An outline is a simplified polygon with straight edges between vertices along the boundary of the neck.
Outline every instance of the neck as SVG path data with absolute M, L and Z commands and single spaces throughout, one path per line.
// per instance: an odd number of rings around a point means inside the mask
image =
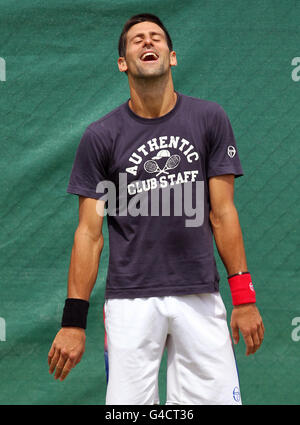
M 142 117 L 147 118 L 157 118 L 166 114 L 172 110 L 176 104 L 177 96 L 174 90 L 172 78 L 162 79 L 164 78 L 154 79 L 137 79 L 133 80 L 129 75 L 130 96 L 129 105 L 133 112 Z

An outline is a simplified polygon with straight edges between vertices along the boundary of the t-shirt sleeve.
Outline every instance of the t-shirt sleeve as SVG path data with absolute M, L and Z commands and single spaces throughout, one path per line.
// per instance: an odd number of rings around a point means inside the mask
M 103 141 L 93 130 L 87 128 L 84 133 L 77 149 L 69 181 L 67 188 L 67 192 L 73 194 L 80 195 L 91 198 L 98 199 L 104 194 L 103 190 L 99 191 L 98 183 L 108 180 L 107 171 L 109 158 L 107 149 Z
M 207 174 L 208 178 L 219 175 L 228 174 L 234 174 L 236 178 L 242 176 L 243 172 L 239 157 L 235 138 L 231 124 L 227 115 L 222 107 L 216 104 L 216 108 L 212 116 L 212 120 L 210 120 L 209 137 L 209 148 Z

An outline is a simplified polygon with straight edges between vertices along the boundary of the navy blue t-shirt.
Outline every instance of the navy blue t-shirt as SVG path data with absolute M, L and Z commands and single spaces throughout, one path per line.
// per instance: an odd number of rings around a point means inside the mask
M 187 96 L 177 92 L 176 106 L 167 114 L 159 118 L 149 119 L 138 116 L 129 108 L 128 101 L 87 127 L 78 146 L 67 190 L 68 193 L 99 199 L 103 194 L 108 196 L 106 204 L 108 208 L 107 218 L 109 237 L 109 261 L 106 282 L 106 298 L 127 298 L 207 293 L 219 291 L 219 276 L 214 255 L 212 228 L 209 219 L 210 206 L 208 184 L 209 178 L 217 175 L 232 174 L 236 177 L 243 175 L 231 124 L 223 108 L 217 103 Z

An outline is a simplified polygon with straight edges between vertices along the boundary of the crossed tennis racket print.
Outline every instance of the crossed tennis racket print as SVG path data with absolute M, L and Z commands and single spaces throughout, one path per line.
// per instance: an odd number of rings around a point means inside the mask
M 144 165 L 144 169 L 149 173 L 157 173 L 156 177 L 163 173 L 165 174 L 169 174 L 168 170 L 171 170 L 175 168 L 179 165 L 180 161 L 180 156 L 176 154 L 170 156 L 169 157 L 165 164 L 163 168 L 161 169 L 155 159 L 151 159 L 145 162 Z M 166 155 L 164 155 L 155 157 L 153 158 L 159 158 L 164 156 Z

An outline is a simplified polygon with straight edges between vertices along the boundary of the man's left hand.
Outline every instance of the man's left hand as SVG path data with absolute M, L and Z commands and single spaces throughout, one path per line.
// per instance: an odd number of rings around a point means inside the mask
M 265 331 L 262 319 L 258 310 L 254 303 L 245 304 L 236 306 L 235 305 L 232 312 L 230 325 L 232 330 L 232 335 L 234 343 L 237 344 L 239 341 L 239 330 L 243 336 L 246 346 L 246 355 L 254 354 L 258 349 L 261 345 L 264 337 L 264 331 Z

